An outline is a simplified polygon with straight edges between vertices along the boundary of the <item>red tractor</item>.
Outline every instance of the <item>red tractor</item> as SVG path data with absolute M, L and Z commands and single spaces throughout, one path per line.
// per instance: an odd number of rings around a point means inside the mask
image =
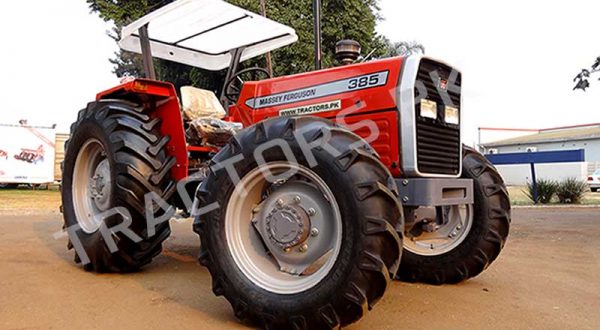
M 135 79 L 101 93 L 80 112 L 72 128 L 63 165 L 62 197 L 65 227 L 69 234 L 69 248 L 75 248 L 75 261 L 82 263 L 85 270 L 100 272 L 132 272 L 145 265 L 161 252 L 162 243 L 170 234 L 169 220 L 178 209 L 191 214 L 201 241 L 199 261 L 210 270 L 214 295 L 226 297 L 238 318 L 269 328 L 334 328 L 357 321 L 380 300 L 393 279 L 439 284 L 459 282 L 480 274 L 498 257 L 509 232 L 510 208 L 506 187 L 496 169 L 478 152 L 461 144 L 461 74 L 448 64 L 418 55 L 363 62 L 274 79 L 262 68 L 239 69 L 240 62 L 296 41 L 295 30 L 219 0 L 181 0 L 168 5 L 123 28 L 121 48 L 142 54 L 147 79 Z M 171 83 L 153 80 L 152 56 L 213 70 L 229 69 L 220 100 L 223 107 L 207 101 L 219 112 L 226 112 L 223 123 L 240 123 L 244 127 L 222 147 L 187 144 L 178 94 Z M 355 62 L 347 57 L 356 55 L 354 43 L 341 43 L 342 62 Z M 264 80 L 244 81 L 249 73 L 268 76 Z
M 14 155 L 15 159 L 29 163 L 36 164 L 41 161 L 43 161 L 45 153 L 43 145 L 41 145 L 36 149 L 32 149 L 22 148 L 20 153 L 18 155 Z

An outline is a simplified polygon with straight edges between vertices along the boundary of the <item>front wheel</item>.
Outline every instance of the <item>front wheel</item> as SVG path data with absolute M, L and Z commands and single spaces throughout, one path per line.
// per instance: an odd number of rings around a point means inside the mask
M 359 137 L 324 120 L 306 117 L 302 118 L 279 118 L 260 123 L 241 132 L 214 158 L 211 175 L 199 186 L 198 195 L 202 205 L 212 211 L 197 218 L 194 227 L 201 237 L 200 263 L 208 267 L 213 279 L 213 292 L 226 298 L 231 304 L 237 317 L 267 328 L 298 329 L 332 328 L 351 323 L 362 317 L 382 296 L 398 268 L 401 251 L 401 239 L 395 230 L 403 224 L 402 211 L 397 199 L 396 189 L 390 174 L 366 144 Z M 225 164 L 232 164 L 239 180 L 226 169 Z M 302 149 L 308 144 L 315 147 L 310 150 Z M 300 141 L 305 136 L 309 141 Z
M 87 108 L 80 111 L 77 121 L 71 126 L 71 136 L 65 145 L 65 158 L 63 164 L 62 199 L 63 205 L 64 227 L 69 233 L 69 248 L 75 248 L 75 262 L 82 263 L 85 270 L 100 272 L 128 272 L 137 270 L 161 252 L 163 242 L 170 234 L 167 211 L 154 204 L 158 198 L 168 202 L 175 191 L 175 183 L 170 176 L 170 168 L 174 165 L 175 159 L 168 155 L 165 146 L 169 138 L 160 134 L 161 120 L 149 117 L 144 106 L 124 101 L 100 101 L 90 103 Z M 149 222 L 153 218 L 167 219 L 159 223 Z
M 507 239 L 510 221 L 510 204 L 507 191 L 501 176 L 489 161 L 474 149 L 463 146 L 463 178 L 472 179 L 474 188 L 474 205 L 459 205 L 430 208 L 419 208 L 414 211 L 415 221 L 413 226 L 405 228 L 404 252 L 401 267 L 398 275 L 399 279 L 411 282 L 422 282 L 434 284 L 456 283 L 478 275 L 490 265 L 499 255 Z M 438 221 L 420 221 L 420 219 L 435 219 Z

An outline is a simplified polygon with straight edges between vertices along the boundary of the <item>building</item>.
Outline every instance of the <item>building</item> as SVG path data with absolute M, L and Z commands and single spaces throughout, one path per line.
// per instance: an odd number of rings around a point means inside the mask
M 57 133 L 55 140 L 55 160 L 54 181 L 62 181 L 62 171 L 61 164 L 64 159 L 64 149 L 66 140 L 69 138 L 69 134 Z
M 512 137 L 494 141 L 484 141 L 479 145 L 480 151 L 486 154 L 513 153 L 548 151 L 584 150 L 585 162 L 581 163 L 561 163 L 536 165 L 538 172 L 538 177 L 553 179 L 562 179 L 568 177 L 574 177 L 583 178 L 600 168 L 600 123 L 535 130 L 519 130 L 484 128 L 480 129 L 480 134 L 492 132 L 497 135 L 512 134 Z M 530 170 L 528 165 L 502 165 L 498 167 L 508 184 L 523 184 L 530 180 Z
M 497 141 L 505 140 L 539 133 L 540 129 L 528 129 L 506 128 L 484 127 L 479 127 L 478 132 L 478 143 L 479 145 L 496 142 Z

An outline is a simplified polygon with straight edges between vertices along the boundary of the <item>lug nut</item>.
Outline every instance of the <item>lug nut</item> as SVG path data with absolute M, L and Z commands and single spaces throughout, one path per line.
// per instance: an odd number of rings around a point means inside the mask
M 309 208 L 308 211 L 309 216 L 314 216 L 316 214 L 316 210 L 313 208 Z
M 408 202 L 409 200 L 410 199 L 406 196 L 405 196 L 402 198 L 403 202 Z
M 314 237 L 318 236 L 319 232 L 320 231 L 316 228 L 312 228 L 311 231 L 311 235 Z
M 304 244 L 299 248 L 299 252 L 303 253 L 307 251 L 308 249 L 308 245 L 306 244 Z
M 284 203 L 285 202 L 281 199 L 278 199 L 276 202 L 277 206 L 282 207 Z
M 301 199 L 299 196 L 295 196 L 294 198 L 294 202 L 296 203 L 300 203 Z
M 456 228 L 456 230 L 461 230 L 462 226 L 460 225 L 459 224 Z
M 285 248 L 282 250 L 286 253 L 288 253 L 292 250 L 288 247 L 286 248 Z

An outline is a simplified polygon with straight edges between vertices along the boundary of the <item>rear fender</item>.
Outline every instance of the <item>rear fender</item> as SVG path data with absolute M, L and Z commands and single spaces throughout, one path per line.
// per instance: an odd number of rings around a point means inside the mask
M 178 98 L 174 87 L 171 83 L 145 79 L 136 79 L 97 94 L 96 100 L 116 99 L 136 102 L 144 104 L 144 109 L 152 118 L 161 118 L 161 124 L 160 128 L 162 136 L 169 136 L 170 138 L 166 146 L 167 154 L 176 158 L 176 165 L 172 167 L 171 172 L 173 179 L 178 181 L 187 177 L 188 173 L 188 159 L 184 128 Z

